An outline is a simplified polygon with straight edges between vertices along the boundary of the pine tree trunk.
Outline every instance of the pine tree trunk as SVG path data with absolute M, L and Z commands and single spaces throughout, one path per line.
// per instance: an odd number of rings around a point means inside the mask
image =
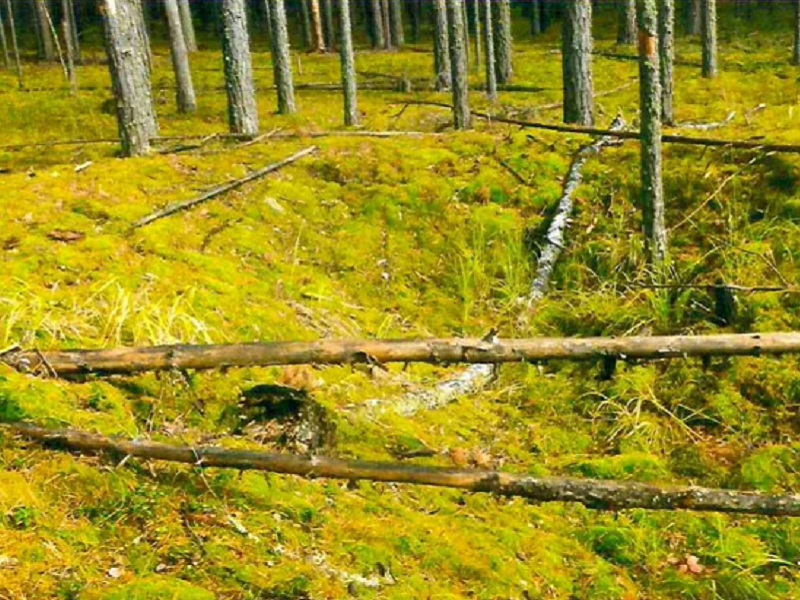
M 651 260 L 656 267 L 662 268 L 666 260 L 667 246 L 667 237 L 665 225 L 662 174 L 662 155 L 661 94 L 658 43 L 658 17 L 655 0 L 637 0 L 637 7 L 639 31 L 640 96 L 641 143 L 641 185 L 643 216 L 646 243 Z
M 410 0 L 409 7 L 409 13 L 411 21 L 412 37 L 412 43 L 419 43 L 420 39 L 422 15 L 421 6 L 422 0 Z
M 484 19 L 484 39 L 486 79 L 487 97 L 492 101 L 497 100 L 497 84 L 495 68 L 496 64 L 494 53 L 492 2 L 492 0 L 478 0 L 482 5 L 482 11 Z
M 392 49 L 392 33 L 391 18 L 389 4 L 389 0 L 381 0 L 381 14 L 383 21 L 384 39 L 384 49 L 388 50 Z
M 689 35 L 700 35 L 702 28 L 702 0 L 686 0 L 688 3 L 688 12 L 687 31 Z
M 145 50 L 142 46 L 140 7 L 134 0 L 103 0 L 103 17 L 107 52 L 113 90 L 116 98 L 118 127 L 124 156 L 135 156 L 146 154 L 150 148 L 150 139 L 157 134 L 157 125 L 151 90 L 150 75 Z
M 344 93 L 344 123 L 348 126 L 355 126 L 359 124 L 357 101 L 357 87 L 350 12 L 350 0 L 340 0 L 339 28 L 340 32 L 339 48 L 340 52 L 342 82 Z
M 591 62 L 592 46 L 592 9 L 590 0 L 575 0 L 567 5 L 563 28 L 563 65 L 564 123 L 577 123 L 589 126 L 594 123 L 593 108 L 593 82 Z
M 66 47 L 65 51 L 66 57 L 66 63 L 70 87 L 71 94 L 76 94 L 77 90 L 77 79 L 75 67 L 76 57 L 75 49 L 73 45 L 74 37 L 72 29 L 74 22 L 70 15 L 71 9 L 71 4 L 69 0 L 62 0 L 62 29 Z
M 465 25 L 463 19 L 462 0 L 446 0 L 447 16 L 449 27 L 449 45 L 453 99 L 454 125 L 457 130 L 464 130 L 471 128 L 471 118 L 469 105 L 466 56 L 465 45 Z
M 323 18 L 323 28 L 325 40 L 326 51 L 334 51 L 336 35 L 335 32 L 333 10 L 333 0 L 321 0 L 322 4 Z
M 313 48 L 313 41 L 312 26 L 309 5 L 309 0 L 299 0 L 301 15 L 301 24 L 304 46 L 307 50 Z
M 472 11 L 472 17 L 474 44 L 474 63 L 476 72 L 480 72 L 480 68 L 482 57 L 482 50 L 483 40 L 481 24 L 481 17 L 480 0 L 470 0 Z
M 186 38 L 183 31 L 178 0 L 163 0 L 168 27 L 171 57 L 176 81 L 176 97 L 177 109 L 179 113 L 190 113 L 196 110 L 197 106 L 186 44 Z
M 41 42 L 41 57 L 46 61 L 51 62 L 56 60 L 55 47 L 53 35 L 49 23 L 48 11 L 45 0 L 34 0 L 34 5 L 36 12 L 36 19 L 38 35 Z
M 222 0 L 223 35 L 222 40 L 225 79 L 228 103 L 229 129 L 233 133 L 256 135 L 259 131 L 257 106 L 249 45 L 245 0 Z
M 381 0 L 371 0 L 371 20 L 373 36 L 372 43 L 373 47 L 380 48 L 385 45 L 385 36 L 387 32 L 384 31 L 381 4 Z
M 471 51 L 470 38 L 470 29 L 467 5 L 468 0 L 462 0 L 461 5 L 462 16 L 464 27 L 464 36 L 465 58 L 467 68 L 469 68 Z
M 391 27 L 392 43 L 395 48 L 400 48 L 405 44 L 403 18 L 402 11 L 402 0 L 389 0 L 390 4 Z
M 79 34 L 78 22 L 74 5 L 72 0 L 64 0 L 63 5 L 64 16 L 69 22 L 68 24 L 71 37 L 71 45 L 74 63 L 81 64 L 81 50 Z
M 658 0 L 658 24 L 659 34 L 658 38 L 659 48 L 660 81 L 662 92 L 662 119 L 665 124 L 672 125 L 674 121 L 674 49 L 675 27 L 675 0 Z
M 278 109 L 279 114 L 290 114 L 296 112 L 290 52 L 290 45 L 287 26 L 287 21 L 284 0 L 269 0 L 271 21 L 270 26 L 273 51 L 272 58 L 274 79 L 277 91 Z
M 800 65 L 800 0 L 794 0 L 794 44 L 793 65 Z
M 494 33 L 496 72 L 497 81 L 501 84 L 506 84 L 511 82 L 513 72 L 512 65 L 512 46 L 511 23 L 511 15 L 510 0 L 496 0 L 492 3 L 494 7 L 494 17 L 493 21 L 494 29 Z
M 310 0 L 310 13 L 312 25 L 313 49 L 316 52 L 326 52 L 325 44 L 320 6 L 320 0 Z
M 717 60 L 717 31 L 716 0 L 702 0 L 702 33 L 703 41 L 702 64 L 702 75 L 706 78 L 712 78 L 716 77 L 718 71 Z
M 190 4 L 188 0 L 178 0 L 178 3 L 182 29 L 185 41 L 185 45 L 188 52 L 193 52 L 197 51 L 196 37 Z
M 4 64 L 6 68 L 11 68 L 11 61 L 7 38 L 5 28 L 5 24 L 4 20 L 2 16 L 2 7 L 0 7 L 0 45 L 2 45 L 3 54 L 4 58 Z
M 635 0 L 618 0 L 619 6 L 619 14 L 617 43 L 627 45 L 633 44 L 635 40 L 637 27 L 636 20 L 636 11 Z
M 150 40 L 142 0 L 131 0 L 134 5 L 135 18 L 137 19 L 137 33 L 139 36 L 139 44 L 144 50 L 145 59 L 149 71 L 152 71 L 152 53 L 150 45 Z
M 530 11 L 531 9 L 530 16 L 531 36 L 539 36 L 543 32 L 541 16 L 541 11 L 540 0 L 529 0 L 531 4 Z
M 23 89 L 24 85 L 22 67 L 16 29 L 16 21 L 11 0 L 5 0 L 5 4 L 9 23 L 9 29 L 11 40 L 11 45 L 14 57 L 19 89 Z
M 436 90 L 441 91 L 450 89 L 452 84 L 452 76 L 450 58 L 449 30 L 447 10 L 447 0 L 433 0 L 434 4 L 436 21 L 436 26 L 434 34 L 434 57 L 436 81 Z

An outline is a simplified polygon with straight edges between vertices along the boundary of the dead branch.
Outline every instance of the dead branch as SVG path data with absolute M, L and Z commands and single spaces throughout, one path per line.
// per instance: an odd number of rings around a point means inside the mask
M 652 510 L 683 510 L 780 516 L 800 516 L 800 495 L 776 495 L 690 486 L 662 487 L 631 482 L 606 481 L 563 477 L 540 477 L 492 471 L 426 468 L 398 463 L 382 463 L 285 454 L 273 454 L 242 450 L 229 450 L 217 447 L 198 447 L 180 446 L 149 441 L 115 438 L 74 430 L 52 430 L 26 424 L 6 424 L 1 427 L 11 433 L 55 449 L 68 450 L 90 455 L 107 454 L 182 463 L 204 468 L 212 467 L 259 471 L 313 478 L 361 480 L 452 488 L 504 496 L 517 496 L 540 502 L 566 502 L 582 504 L 590 509 L 617 510 L 640 508 Z
M 133 229 L 141 227 L 176 213 L 190 208 L 238 188 L 245 184 L 261 178 L 316 151 L 317 146 L 311 146 L 288 157 L 278 162 L 271 164 L 244 177 L 216 187 L 211 190 L 191 199 L 172 203 L 164 208 L 138 220 L 132 225 Z

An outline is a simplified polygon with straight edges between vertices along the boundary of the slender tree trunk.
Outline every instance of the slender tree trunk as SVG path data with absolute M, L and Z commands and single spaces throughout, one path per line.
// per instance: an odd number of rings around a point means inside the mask
M 800 65 L 800 0 L 794 0 L 794 44 L 793 65 Z
M 157 125 L 153 103 L 146 49 L 142 45 L 140 6 L 132 0 L 103 0 L 103 15 L 106 44 L 113 89 L 116 98 L 118 127 L 124 156 L 135 156 L 145 154 L 149 151 L 151 138 L 157 135 Z
M 75 68 L 76 57 L 73 42 L 74 38 L 72 28 L 74 21 L 70 16 L 71 6 L 69 0 L 62 0 L 62 22 L 63 36 L 65 41 L 66 59 L 68 76 L 71 94 L 76 94 L 77 90 L 77 80 Z
M 531 36 L 539 36 L 543 31 L 541 15 L 541 11 L 540 0 L 529 0 L 531 4 L 530 11 L 531 9 L 530 16 Z
M 56 60 L 54 38 L 50 27 L 45 0 L 34 0 L 34 5 L 36 13 L 36 19 L 38 35 L 41 42 L 41 57 L 46 61 L 51 62 Z
M 5 0 L 5 4 L 9 23 L 9 28 L 12 45 L 19 88 L 22 89 L 24 85 L 22 66 L 16 30 L 16 22 L 11 1 L 12 0 Z
M 469 14 L 468 16 L 467 4 L 468 0 L 462 0 L 461 3 L 462 17 L 464 25 L 464 36 L 465 58 L 467 68 L 469 68 L 471 52 Z
M 421 6 L 422 0 L 410 0 L 409 5 L 409 14 L 411 22 L 412 36 L 412 43 L 419 43 L 420 39 L 422 15 Z
M 313 50 L 316 52 L 326 52 L 324 37 L 322 19 L 319 0 L 310 0 L 311 16 L 313 39 Z
M 590 0 L 575 0 L 567 5 L 563 28 L 563 75 L 564 97 L 564 122 L 569 123 L 578 123 L 584 125 L 592 125 L 594 121 L 593 110 L 593 82 L 591 62 L 592 46 L 592 9 Z
M 333 0 L 321 0 L 323 15 L 323 28 L 326 50 L 331 52 L 334 49 L 336 36 L 334 22 Z
M 81 56 L 81 50 L 79 32 L 78 22 L 74 5 L 72 0 L 64 0 L 63 5 L 64 17 L 69 21 L 68 25 L 70 30 L 71 40 L 71 45 L 73 56 L 73 61 L 78 64 L 82 63 Z
M 392 42 L 391 21 L 389 4 L 389 0 L 381 0 L 381 14 L 383 21 L 384 39 L 384 49 L 389 50 L 392 48 Z
M 674 121 L 674 49 L 675 27 L 675 0 L 658 0 L 658 22 L 659 34 L 658 38 L 659 48 L 660 80 L 662 91 L 662 118 L 665 124 L 672 125 Z
M 344 123 L 348 126 L 356 126 L 359 122 L 357 103 L 357 87 L 350 12 L 350 0 L 340 0 L 339 28 L 340 32 L 339 48 L 340 52 L 342 82 L 344 93 Z
M 11 61 L 5 28 L 5 24 L 4 20 L 2 16 L 2 9 L 0 6 L 0 45 L 2 45 L 3 54 L 4 58 L 4 64 L 6 68 L 11 68 Z
M 688 0 L 688 12 L 687 31 L 689 35 L 700 35 L 702 28 L 702 0 Z
M 301 12 L 301 23 L 304 45 L 306 49 L 311 49 L 313 46 L 313 39 L 312 26 L 309 5 L 309 0 L 299 0 Z
M 182 29 L 185 41 L 185 45 L 188 52 L 193 52 L 197 51 L 197 47 L 195 31 L 189 0 L 177 0 L 179 9 Z
M 717 60 L 717 29 L 716 0 L 702 0 L 702 33 L 703 41 L 702 64 L 702 73 L 704 78 L 712 78 L 716 77 L 718 71 Z
M 492 3 L 494 7 L 494 33 L 496 73 L 498 83 L 504 84 L 510 83 L 513 74 L 512 61 L 511 9 L 510 8 L 510 0 L 496 0 Z
M 651 261 L 659 269 L 665 264 L 667 251 L 667 237 L 665 225 L 662 174 L 662 157 L 661 94 L 658 43 L 658 17 L 655 0 L 637 0 L 637 6 L 639 30 L 640 97 L 641 143 L 641 185 L 643 217 L 646 243 Z
M 617 43 L 628 45 L 633 44 L 635 40 L 637 27 L 636 18 L 636 11 L 635 0 L 618 0 L 619 8 L 618 33 L 617 38 Z
M 271 13 L 270 4 L 269 0 L 263 0 L 262 4 L 264 13 L 266 35 L 269 42 L 271 54 L 274 54 L 274 46 L 273 39 L 271 31 L 271 26 L 272 20 Z
M 447 8 L 446 0 L 433 0 L 435 9 L 436 25 L 434 36 L 434 59 L 436 75 L 436 90 L 441 91 L 450 89 L 452 82 L 452 78 L 450 56 L 449 30 Z
M 271 21 L 270 25 L 273 50 L 272 58 L 274 78 L 277 91 L 278 109 L 279 114 L 290 114 L 296 112 L 288 30 L 284 0 L 269 0 Z
M 371 18 L 373 37 L 372 43 L 374 47 L 379 48 L 385 46 L 385 37 L 386 33 L 383 26 L 383 20 L 381 4 L 381 0 L 371 0 Z
M 474 63 L 476 72 L 480 72 L 480 68 L 482 57 L 482 52 L 483 38 L 481 28 L 481 17 L 480 0 L 471 0 L 472 14 L 473 18 L 472 22 L 473 26 L 474 48 Z
M 390 4 L 391 28 L 392 42 L 394 47 L 400 48 L 405 44 L 403 18 L 402 11 L 402 0 L 389 0 Z
M 226 88 L 228 100 L 229 127 L 231 132 L 250 135 L 256 135 L 259 129 L 257 105 L 253 78 L 245 4 L 245 0 L 223 0 L 222 9 L 223 32 L 222 41 Z
M 464 130 L 471 128 L 471 119 L 468 94 L 467 67 L 465 47 L 465 25 L 463 19 L 462 0 L 446 0 L 449 29 L 449 43 L 453 100 L 454 125 L 457 130 Z
M 182 21 L 178 4 L 178 0 L 164 0 L 164 5 L 168 26 L 171 57 L 176 80 L 176 100 L 178 113 L 193 113 L 197 108 L 196 98 L 191 73 L 185 36 L 182 27 Z
M 493 0 L 477 0 L 481 3 L 484 20 L 484 40 L 486 81 L 487 93 L 488 98 L 494 102 L 497 98 L 497 84 L 495 68 L 496 64 L 494 52 L 492 3 Z

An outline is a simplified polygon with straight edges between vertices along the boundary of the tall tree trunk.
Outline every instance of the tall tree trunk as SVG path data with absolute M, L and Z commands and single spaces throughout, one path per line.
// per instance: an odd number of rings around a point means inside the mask
M 637 27 L 636 18 L 636 11 L 635 0 L 618 0 L 619 8 L 617 43 L 626 45 L 633 44 L 635 40 Z
M 449 29 L 449 44 L 453 100 L 454 125 L 457 130 L 464 130 L 471 128 L 471 118 L 468 93 L 465 29 L 463 18 L 462 4 L 463 0 L 446 0 Z
M 344 122 L 346 126 L 353 126 L 358 125 L 359 121 L 357 103 L 357 87 L 350 12 L 350 0 L 340 0 L 339 28 L 340 32 L 339 47 L 340 53 L 342 82 L 344 94 Z
M 69 0 L 62 0 L 62 27 L 65 44 L 66 63 L 71 94 L 76 94 L 77 90 L 77 79 L 75 67 L 76 59 L 76 53 L 73 45 L 74 39 L 72 28 L 74 25 L 74 14 L 70 15 L 72 8 Z
M 384 49 L 389 50 L 392 48 L 391 15 L 390 16 L 389 0 L 381 0 L 381 15 L 383 20 L 384 40 Z
M 223 29 L 222 44 L 226 87 L 228 102 L 229 127 L 231 132 L 250 135 L 256 135 L 259 129 L 257 105 L 253 78 L 246 13 L 245 0 L 222 0 L 222 13 Z
M 34 5 L 36 13 L 36 19 L 38 35 L 41 42 L 41 57 L 45 60 L 49 62 L 55 61 L 56 59 L 54 38 L 50 26 L 46 0 L 34 0 Z
M 326 50 L 329 51 L 334 51 L 336 36 L 335 32 L 334 19 L 333 0 L 321 0 L 323 15 L 323 28 Z
M 423 0 L 410 0 L 408 4 L 411 23 L 412 36 L 411 37 L 412 43 L 419 43 L 420 39 L 421 25 L 422 17 L 421 4 Z
M 269 0 L 271 21 L 270 25 L 273 50 L 272 58 L 274 79 L 277 90 L 278 110 L 279 114 L 290 114 L 296 112 L 290 52 L 290 48 L 284 0 Z
M 74 5 L 72 0 L 63 0 L 63 7 L 64 17 L 69 20 L 68 26 L 69 26 L 71 38 L 71 44 L 73 56 L 73 61 L 78 64 L 82 63 L 81 56 L 81 47 L 80 42 L 78 21 Z
M 5 24 L 4 20 L 2 16 L 2 7 L 0 7 L 0 45 L 2 45 L 3 54 L 4 58 L 4 64 L 6 68 L 11 68 L 11 61 L 5 28 Z
M 658 17 L 655 0 L 637 0 L 637 11 L 639 32 L 641 151 L 641 187 L 644 228 L 648 253 L 654 265 L 659 269 L 665 265 L 667 251 L 667 237 L 665 225 L 662 174 L 662 143 L 660 71 L 658 45 Z
M 181 23 L 181 29 L 182 29 L 185 41 L 185 45 L 188 52 L 193 52 L 197 51 L 197 46 L 194 25 L 189 0 L 178 0 Z
M 447 0 L 433 0 L 434 4 L 436 21 L 436 26 L 434 34 L 434 61 L 436 80 L 436 90 L 441 91 L 450 89 L 452 82 L 452 76 L 450 58 L 449 29 L 447 7 Z
M 470 40 L 470 30 L 469 17 L 467 7 L 468 0 L 462 0 L 461 5 L 462 16 L 464 27 L 464 35 L 465 57 L 467 67 L 469 68 L 471 51 Z
M 117 106 L 118 127 L 124 156 L 137 156 L 149 152 L 151 138 L 157 135 L 157 124 L 154 110 L 146 50 L 142 46 L 143 35 L 141 31 L 140 5 L 132 0 L 103 0 L 103 17 L 109 68 Z
M 381 0 L 371 0 L 371 29 L 373 34 L 372 45 L 376 48 L 382 48 L 385 44 L 385 37 L 388 33 L 384 30 L 381 4 Z
M 689 35 L 700 35 L 702 28 L 702 0 L 685 0 L 688 2 L 687 31 Z
M 402 0 L 389 0 L 390 4 L 391 29 L 392 41 L 393 47 L 400 48 L 405 44 L 403 18 L 402 12 L 403 8 L 402 4 Z
M 481 17 L 480 0 L 470 0 L 472 17 L 474 44 L 474 63 L 476 72 L 480 72 L 480 68 L 482 57 L 482 52 L 483 38 L 481 28 Z
M 513 74 L 512 61 L 511 9 L 510 6 L 510 0 L 496 0 L 492 3 L 494 7 L 494 33 L 496 73 L 498 83 L 503 84 L 510 83 Z
M 702 64 L 702 75 L 706 78 L 712 78 L 716 77 L 718 71 L 717 60 L 717 31 L 716 0 L 703 0 L 702 13 L 702 33 L 703 41 Z
M 531 4 L 530 9 L 530 18 L 531 36 L 539 36 L 543 31 L 541 15 L 541 11 L 540 0 L 528 0 Z
M 5 0 L 5 4 L 9 23 L 9 29 L 17 76 L 19 89 L 23 89 L 24 85 L 22 67 L 16 29 L 16 21 L 11 0 Z
M 164 0 L 164 7 L 168 26 L 171 57 L 176 80 L 176 97 L 177 109 L 179 113 L 193 113 L 197 108 L 196 98 L 190 69 L 186 39 L 183 31 L 178 0 Z
M 304 46 L 307 50 L 313 48 L 313 31 L 309 6 L 309 0 L 299 0 L 301 12 L 301 24 Z
M 659 51 L 660 81 L 662 93 L 662 120 L 668 125 L 672 125 L 674 121 L 674 56 L 675 0 L 659 0 L 657 12 L 659 33 L 658 37 Z
M 800 0 L 794 0 L 794 44 L 793 65 L 800 65 Z
M 591 62 L 592 46 L 592 9 L 590 0 L 575 0 L 568 3 L 563 26 L 563 70 L 564 122 L 569 123 L 577 123 L 588 126 L 593 124 L 593 82 Z
M 134 7 L 135 18 L 137 19 L 137 33 L 139 37 L 139 46 L 144 49 L 144 53 L 147 66 L 150 71 L 152 70 L 152 54 L 149 35 L 145 15 L 144 7 L 141 0 L 131 0 Z
M 477 0 L 481 3 L 484 22 L 484 40 L 486 80 L 487 96 L 491 101 L 495 101 L 497 97 L 496 63 L 494 55 L 493 25 L 492 4 L 492 0 Z
M 313 50 L 316 52 L 326 52 L 323 29 L 322 18 L 320 6 L 320 0 L 310 0 L 311 16 L 313 40 Z

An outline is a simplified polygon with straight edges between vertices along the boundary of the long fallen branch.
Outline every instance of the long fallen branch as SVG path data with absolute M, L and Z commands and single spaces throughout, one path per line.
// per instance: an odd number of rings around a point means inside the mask
M 205 468 L 214 467 L 261 471 L 312 478 L 359 480 L 434 486 L 501 495 L 522 497 L 541 502 L 565 502 L 582 504 L 591 509 L 616 510 L 639 508 L 654 510 L 684 510 L 731 513 L 743 513 L 774 516 L 800 516 L 800 495 L 768 495 L 759 493 L 697 487 L 661 487 L 636 483 L 560 477 L 536 477 L 519 474 L 476 470 L 469 471 L 417 467 L 401 463 L 387 463 L 341 460 L 317 456 L 312 457 L 288 454 L 276 454 L 211 447 L 180 446 L 141 440 L 120 439 L 73 430 L 53 430 L 25 424 L 2 425 L 7 431 L 55 449 L 69 450 L 92 455 L 108 453 L 122 457 L 133 457 L 183 463 Z
M 278 162 L 271 164 L 244 177 L 216 187 L 211 190 L 191 199 L 172 203 L 164 208 L 138 220 L 131 227 L 135 229 L 141 227 L 176 213 L 190 208 L 238 188 L 248 183 L 261 178 L 316 151 L 317 146 L 311 146 L 292 155 Z
M 566 133 L 572 133 L 624 139 L 640 139 L 641 135 L 639 131 L 619 131 L 574 125 L 554 124 L 529 121 L 497 116 L 481 112 L 471 112 L 473 116 L 493 122 L 515 125 L 524 128 L 538 129 Z M 722 147 L 736 149 L 758 150 L 764 152 L 793 153 L 800 153 L 800 144 L 788 144 L 772 143 L 742 140 L 730 140 L 711 138 L 704 138 L 671 134 L 662 134 L 662 141 L 666 143 L 712 147 Z M 410 100 L 403 104 L 438 107 L 453 110 L 451 105 L 444 103 L 428 101 Z
M 800 332 L 780 333 L 719 334 L 702 336 L 668 336 L 605 338 L 538 338 L 495 341 L 456 338 L 403 340 L 332 340 L 210 345 L 171 345 L 90 350 L 30 351 L 12 348 L 0 355 L 0 362 L 22 371 L 42 370 L 61 376 L 130 374 L 143 372 L 187 369 L 200 370 L 240 367 L 261 367 L 281 365 L 337 365 L 403 363 L 456 364 L 492 364 L 557 360 L 584 361 L 610 356 L 622 359 L 654 360 L 671 358 L 717 356 L 751 356 L 800 354 Z

